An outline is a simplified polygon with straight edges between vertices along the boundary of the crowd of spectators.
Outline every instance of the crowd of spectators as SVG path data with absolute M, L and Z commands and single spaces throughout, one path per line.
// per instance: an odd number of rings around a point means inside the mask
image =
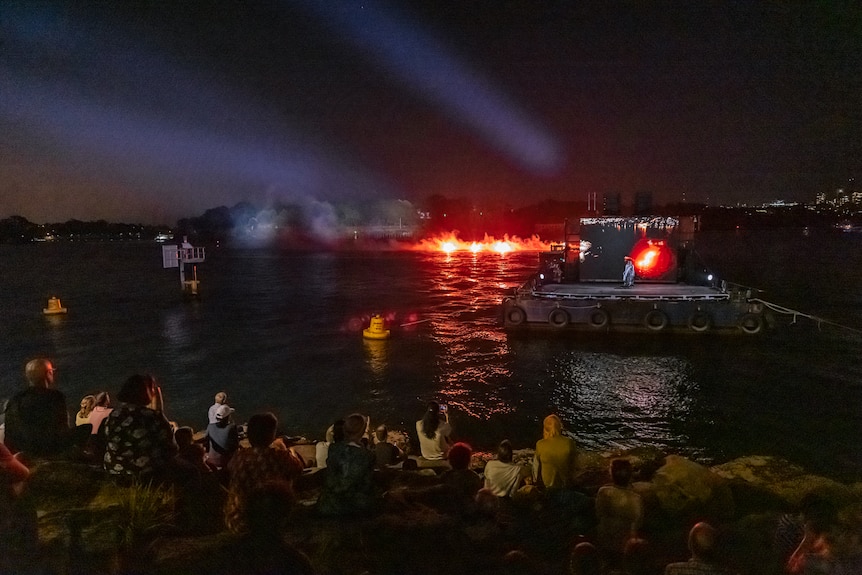
M 518 494 L 529 494 L 546 515 L 565 518 L 564 529 L 577 537 L 567 566 L 571 574 L 636 575 L 662 572 L 666 575 L 723 575 L 735 572 L 724 562 L 720 532 L 706 521 L 695 522 L 688 535 L 689 560 L 656 567 L 650 542 L 642 531 L 646 511 L 640 495 L 632 488 L 633 466 L 627 458 L 612 459 L 609 466 L 609 482 L 591 496 L 576 484 L 579 447 L 556 414 L 547 416 L 530 465 L 514 461 L 512 442 L 502 439 L 494 457 L 479 472 L 473 465 L 473 450 L 466 441 L 458 441 L 447 408 L 431 400 L 415 426 L 418 454 L 396 446 L 385 423 L 373 427 L 370 417 L 355 412 L 335 420 L 310 456 L 303 457 L 279 432 L 277 416 L 268 412 L 252 414 L 241 434 L 225 392 L 218 392 L 208 412 L 205 432 L 197 438 L 192 427 L 178 426 L 166 418 L 164 397 L 157 380 L 149 375 L 132 375 L 120 386 L 115 407 L 105 390 L 83 398 L 72 422 L 63 393 L 56 388 L 53 363 L 46 359 L 34 359 L 25 366 L 27 386 L 6 402 L 0 449 L 0 573 L 14 558 L 32 551 L 37 544 L 34 510 L 23 505 L 32 460 L 73 457 L 102 468 L 108 478 L 121 486 L 146 483 L 176 486 L 182 498 L 204 497 L 210 508 L 216 501 L 220 523 L 236 538 L 212 560 L 195 566 L 209 573 L 314 573 L 309 557 L 287 544 L 280 534 L 297 500 L 297 490 L 304 475 L 321 474 L 314 510 L 320 517 L 353 518 L 373 517 L 388 507 L 419 503 L 473 522 L 485 516 L 502 524 Z M 836 554 L 830 534 L 836 511 L 820 500 L 807 501 L 799 513 L 783 516 L 776 527 L 776 546 L 786 574 L 851 573 L 861 564 L 859 556 Z M 383 492 L 381 474 L 417 471 L 432 471 L 432 483 Z M 504 556 L 503 563 L 529 573 L 530 557 L 521 550 Z

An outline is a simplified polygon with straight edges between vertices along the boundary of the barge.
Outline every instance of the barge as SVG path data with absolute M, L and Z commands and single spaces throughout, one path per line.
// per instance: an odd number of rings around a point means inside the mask
M 699 261 L 693 249 L 692 240 L 698 223 L 696 218 L 645 217 L 605 218 L 581 218 L 575 231 L 563 224 L 563 241 L 551 245 L 551 251 L 539 253 L 539 270 L 502 302 L 502 318 L 505 329 L 520 330 L 535 328 L 600 332 L 695 333 L 715 332 L 754 335 L 761 333 L 771 323 L 767 307 L 756 296 L 756 290 L 716 279 Z M 627 259 L 634 261 L 636 281 L 629 287 L 623 283 L 623 270 Z

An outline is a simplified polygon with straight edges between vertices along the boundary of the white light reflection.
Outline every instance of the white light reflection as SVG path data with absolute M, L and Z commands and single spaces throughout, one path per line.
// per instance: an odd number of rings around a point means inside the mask
M 685 420 L 690 415 L 691 401 L 691 365 L 687 360 L 677 357 L 626 357 L 597 353 L 570 352 L 558 357 L 550 367 L 554 388 L 552 398 L 553 404 L 581 445 L 594 449 L 648 445 L 663 447 L 686 445 L 688 438 L 673 429 L 674 422 Z

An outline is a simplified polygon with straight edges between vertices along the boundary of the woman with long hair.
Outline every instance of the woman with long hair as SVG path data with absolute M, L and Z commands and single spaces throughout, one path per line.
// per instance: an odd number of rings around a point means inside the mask
M 448 416 L 448 410 L 442 409 L 440 404 L 434 401 L 430 401 L 421 420 L 416 422 L 416 426 L 422 458 L 433 461 L 446 460 L 452 442 L 451 438 L 452 430 Z
M 165 479 L 177 450 L 172 427 L 163 413 L 164 405 L 161 389 L 153 376 L 136 374 L 128 378 L 118 394 L 119 405 L 109 414 L 102 424 L 106 441 L 106 450 L 104 456 L 104 467 L 113 477 L 127 480 L 136 478 L 161 480 Z

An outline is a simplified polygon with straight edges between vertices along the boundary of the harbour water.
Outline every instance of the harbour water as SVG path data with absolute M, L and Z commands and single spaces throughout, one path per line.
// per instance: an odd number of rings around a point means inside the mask
M 52 357 L 71 410 L 83 395 L 104 390 L 115 393 L 130 373 L 151 372 L 162 382 L 168 417 L 200 429 L 215 392 L 225 389 L 240 421 L 263 409 L 275 412 L 285 433 L 319 439 L 332 420 L 356 410 L 411 433 L 427 399 L 448 403 L 456 436 L 486 451 L 506 437 L 517 447 L 531 447 L 540 436 L 542 418 L 557 412 L 580 444 L 593 450 L 652 445 L 711 464 L 750 454 L 778 455 L 820 473 L 855 479 L 861 470 L 862 368 L 859 332 L 799 316 L 796 323 L 757 337 L 684 336 L 506 335 L 497 319 L 500 300 L 534 271 L 536 253 L 489 254 L 376 251 L 298 253 L 267 249 L 208 248 L 207 261 L 197 267 L 203 297 L 194 302 L 181 299 L 177 270 L 162 269 L 160 244 L 152 243 L 47 243 L 0 247 L 0 397 L 8 397 L 23 384 L 23 364 L 35 355 Z M 784 230 L 776 232 L 701 233 L 697 246 L 701 257 L 726 279 L 764 289 L 762 299 L 852 328 L 862 328 L 862 296 L 856 284 L 862 264 L 862 235 Z M 365 341 L 360 334 L 372 313 L 384 314 L 393 333 L 387 341 Z M 41 312 L 50 296 L 60 297 L 69 314 L 47 317 Z

